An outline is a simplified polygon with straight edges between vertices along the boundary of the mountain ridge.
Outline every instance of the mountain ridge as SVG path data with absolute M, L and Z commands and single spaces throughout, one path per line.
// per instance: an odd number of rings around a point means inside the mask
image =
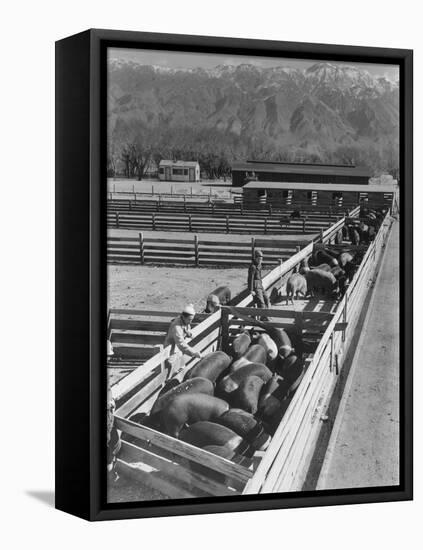
M 398 167 L 399 119 L 399 84 L 384 77 L 377 77 L 358 67 L 322 62 L 318 62 L 305 69 L 277 67 L 260 67 L 251 64 L 233 65 L 219 65 L 210 69 L 200 68 L 181 69 L 110 60 L 109 64 L 108 117 L 110 149 L 117 155 L 126 142 L 136 139 L 146 142 L 150 140 L 156 156 L 180 154 L 199 155 L 201 151 L 227 158 L 228 163 L 248 157 L 263 156 L 271 160 L 312 160 L 326 162 L 355 162 L 371 168 L 375 175 L 384 171 L 397 177 Z

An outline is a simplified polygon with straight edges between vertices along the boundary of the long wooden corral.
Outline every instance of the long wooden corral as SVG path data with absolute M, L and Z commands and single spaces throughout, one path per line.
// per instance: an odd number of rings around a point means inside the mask
M 136 438 L 136 446 L 125 442 L 118 464 L 122 471 L 172 497 L 190 497 L 206 495 L 251 494 L 300 490 L 307 474 L 316 440 L 320 430 L 320 419 L 336 382 L 349 341 L 349 335 L 353 333 L 368 289 L 369 279 L 374 276 L 374 271 L 384 245 L 389 223 L 387 215 L 375 240 L 369 247 L 347 292 L 334 313 L 324 313 L 326 329 L 312 358 L 307 360 L 307 369 L 267 450 L 253 461 L 249 467 L 232 462 L 133 422 L 126 418 L 134 412 L 149 412 L 151 406 L 168 375 L 164 368 L 164 360 L 169 356 L 169 348 L 165 349 L 118 383 L 112 389 L 118 408 L 115 416 L 116 426 L 128 435 Z M 221 337 L 222 314 L 221 309 L 194 328 L 191 344 L 195 349 L 205 352 L 217 349 Z M 312 252 L 312 243 L 286 262 L 268 274 L 263 283 L 268 289 L 284 277 Z M 252 297 L 248 295 L 238 300 L 237 309 L 246 314 L 254 314 L 255 310 L 249 307 Z M 342 219 L 322 236 L 323 242 L 330 242 L 343 223 Z M 268 314 L 285 319 L 292 317 L 292 313 L 269 309 Z M 145 461 L 148 472 L 134 463 Z M 190 368 L 197 360 L 190 360 L 184 370 Z M 311 319 L 321 313 L 307 312 Z
M 389 227 L 389 213 L 388 213 L 375 239 L 369 247 L 351 284 L 339 305 L 316 350 L 312 360 L 269 446 L 253 477 L 245 487 L 244 494 L 284 492 L 301 490 L 308 470 L 313 450 L 313 441 L 316 441 L 320 428 L 321 417 L 333 390 L 338 375 L 342 366 L 342 361 L 348 342 L 348 335 L 354 332 L 361 308 L 368 291 L 369 279 L 373 274 L 384 244 Z M 348 325 L 345 332 L 335 331 L 335 326 L 342 321 L 346 321 Z

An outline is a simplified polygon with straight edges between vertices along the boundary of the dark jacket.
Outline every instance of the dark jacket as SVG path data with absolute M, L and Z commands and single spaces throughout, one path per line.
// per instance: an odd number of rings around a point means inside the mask
M 262 278 L 262 266 L 257 264 L 257 263 L 254 259 L 249 268 L 248 275 L 248 288 L 250 292 L 255 290 L 259 288 L 259 289 L 263 289 Z

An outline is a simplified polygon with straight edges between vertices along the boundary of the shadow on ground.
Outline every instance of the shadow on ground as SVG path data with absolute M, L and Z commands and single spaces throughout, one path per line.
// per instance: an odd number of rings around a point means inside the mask
M 55 503 L 55 492 L 52 490 L 28 490 L 25 494 L 37 500 L 50 507 L 54 507 Z

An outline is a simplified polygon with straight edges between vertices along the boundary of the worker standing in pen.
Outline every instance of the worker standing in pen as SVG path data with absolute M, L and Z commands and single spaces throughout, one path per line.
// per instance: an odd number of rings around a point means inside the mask
M 263 286 L 262 277 L 262 268 L 263 254 L 260 249 L 254 249 L 254 256 L 248 272 L 248 288 L 253 297 L 255 302 L 259 308 L 270 308 L 270 301 L 268 295 Z
M 191 324 L 195 316 L 195 311 L 192 304 L 188 304 L 183 310 L 180 315 L 171 322 L 164 344 L 164 347 L 171 346 L 169 358 L 167 359 L 166 364 L 170 376 L 180 371 L 185 365 L 184 355 L 187 355 L 191 357 L 200 358 L 202 357 L 200 352 L 195 350 L 189 346 L 186 340 L 192 337 L 191 330 Z

